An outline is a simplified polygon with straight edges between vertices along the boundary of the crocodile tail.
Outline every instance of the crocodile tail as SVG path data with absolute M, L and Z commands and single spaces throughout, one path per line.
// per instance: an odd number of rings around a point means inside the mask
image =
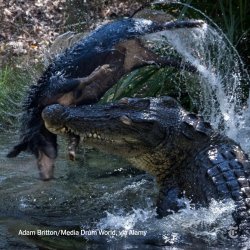
M 239 235 L 240 233 L 241 242 L 245 242 L 245 241 L 249 240 L 250 234 L 250 179 L 242 176 L 238 178 L 239 185 L 240 183 L 241 188 L 240 192 L 241 196 L 236 202 L 236 207 L 234 212 L 233 215 L 234 220 L 235 220 L 238 227 Z
M 235 209 L 233 213 L 233 217 L 238 227 L 239 233 L 243 238 L 250 235 L 250 163 L 247 157 L 237 144 L 230 145 L 231 140 L 228 139 L 229 143 L 228 144 L 216 146 L 208 150 L 207 153 L 209 160 L 208 169 L 207 167 L 206 173 L 209 179 L 212 181 L 221 197 L 228 198 L 232 198 L 235 202 Z
M 212 198 L 219 199 L 225 199 L 232 198 L 235 202 L 235 208 L 232 215 L 237 227 L 238 231 L 242 238 L 246 238 L 250 236 L 250 162 L 247 155 L 243 151 L 234 141 L 213 131 L 208 123 L 204 122 L 203 118 L 191 113 L 184 116 L 184 124 L 185 124 L 191 127 L 197 132 L 212 138 L 209 148 L 206 148 L 199 153 L 196 157 L 195 161 L 196 168 L 200 171 L 199 175 L 205 177 L 204 181 L 201 184 L 202 192 L 209 202 Z M 192 134 L 189 134 L 183 130 L 183 135 L 189 139 L 193 139 Z

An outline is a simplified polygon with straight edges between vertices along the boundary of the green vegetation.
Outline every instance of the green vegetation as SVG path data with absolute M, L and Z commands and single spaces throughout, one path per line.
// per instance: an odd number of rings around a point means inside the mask
M 229 39 L 235 46 L 239 47 L 243 43 L 247 43 L 246 39 L 249 39 L 250 29 L 250 0 L 219 0 L 215 2 L 207 0 L 190 0 L 189 3 L 193 6 L 201 10 L 223 29 L 223 30 Z
M 216 1 L 206 0 L 188 0 L 181 2 L 188 4 L 201 11 L 220 27 L 231 42 L 239 52 L 245 63 L 249 68 L 250 62 L 250 58 L 249 56 L 250 52 L 250 48 L 249 44 L 250 40 L 250 0 L 220 0 Z M 181 13 L 185 16 L 190 16 L 194 18 L 201 18 L 201 15 L 197 12 L 189 8 L 185 7 L 181 9 Z
M 195 97 L 198 92 L 197 85 L 198 84 L 194 84 L 194 77 L 195 77 L 192 73 L 184 72 L 180 72 L 179 70 L 171 68 L 158 68 L 155 66 L 149 66 L 142 69 L 136 70 L 131 73 L 127 76 L 123 77 L 118 83 L 105 94 L 101 101 L 104 102 L 118 100 L 124 97 L 142 97 L 153 96 L 158 97 L 166 94 L 175 98 L 179 101 L 187 108 L 194 111 L 196 110 L 196 106 L 190 96 L 186 88 L 187 84 Z
M 162 3 L 156 4 L 151 8 L 158 10 L 162 10 L 169 14 L 170 14 L 177 18 L 187 17 L 197 19 L 204 19 L 212 26 L 215 24 L 222 29 L 228 39 L 238 51 L 244 62 L 247 68 L 250 64 L 250 48 L 249 44 L 250 38 L 250 1 L 246 0 L 220 0 L 215 2 L 210 0 L 190 0 L 181 2 L 185 4 L 166 4 Z M 121 79 L 117 86 L 109 91 L 108 91 L 103 100 L 106 101 L 119 99 L 124 96 L 150 96 L 169 95 L 177 99 L 188 109 L 194 111 L 196 110 L 197 103 L 196 103 L 199 98 L 197 94 L 199 86 L 194 86 L 194 81 L 198 82 L 195 76 L 186 76 L 176 71 L 168 69 L 158 69 L 155 67 L 148 67 L 148 68 L 136 71 L 131 74 L 126 78 Z M 243 81 L 242 87 L 244 94 L 244 99 L 248 98 L 249 88 L 249 83 Z M 190 9 L 188 5 L 195 7 Z M 189 91 L 186 90 L 186 86 L 188 86 Z M 178 57 L 176 53 L 172 55 Z M 160 52 L 161 56 L 163 54 L 161 50 Z M 168 53 L 172 51 L 168 49 Z
M 188 109 L 195 111 L 197 103 L 195 103 L 196 97 L 199 93 L 198 87 L 193 83 L 198 80 L 194 76 L 188 73 L 181 73 L 174 69 L 159 69 L 154 66 L 150 66 L 143 69 L 137 70 L 120 80 L 116 86 L 107 92 L 101 101 L 110 101 L 119 99 L 125 96 L 139 96 L 137 97 L 151 96 L 170 95 L 179 100 Z M 205 13 L 212 20 L 223 30 L 228 38 L 240 53 L 246 65 L 250 66 L 250 48 L 249 44 L 250 38 L 250 0 L 220 0 L 216 1 L 206 0 L 188 0 L 182 2 L 191 5 Z M 26 88 L 37 75 L 36 71 L 28 69 L 27 67 L 21 68 L 16 67 L 15 63 L 12 65 L 6 65 L 0 68 L 0 130 L 10 128 L 18 124 L 21 109 L 21 102 Z M 200 13 L 183 5 L 175 4 L 168 5 L 160 4 L 153 7 L 156 9 L 162 9 L 171 14 L 177 17 L 183 16 L 187 16 L 191 18 L 204 18 Z M 248 93 L 249 89 L 249 85 L 245 85 L 245 92 Z M 187 91 L 186 85 L 191 86 Z M 189 94 L 191 88 L 192 96 Z M 175 53 L 173 56 L 177 56 Z
M 15 127 L 19 118 L 21 109 L 21 104 L 25 89 L 27 85 L 31 82 L 32 78 L 31 74 L 26 69 L 22 69 L 12 66 L 4 66 L 0 71 L 0 131 Z

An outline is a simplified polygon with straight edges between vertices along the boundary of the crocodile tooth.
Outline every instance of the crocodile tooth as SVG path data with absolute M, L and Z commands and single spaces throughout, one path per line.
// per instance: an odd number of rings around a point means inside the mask
M 128 116 L 124 115 L 120 117 L 120 121 L 126 125 L 130 125 L 128 126 L 132 125 L 132 121 Z
M 97 134 L 95 132 L 93 135 L 93 138 L 97 138 Z
M 65 133 L 66 132 L 66 128 L 64 126 L 60 131 L 60 132 Z
M 89 132 L 88 137 L 91 138 L 92 136 L 91 132 L 90 134 Z
M 101 139 L 101 136 L 99 135 L 96 137 L 99 139 Z

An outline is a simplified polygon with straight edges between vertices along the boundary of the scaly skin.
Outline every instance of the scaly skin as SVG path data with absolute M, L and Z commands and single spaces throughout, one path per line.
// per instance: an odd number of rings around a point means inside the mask
M 118 103 L 77 107 L 64 107 L 60 105 L 52 105 L 44 109 L 42 115 L 47 129 L 53 133 L 65 135 L 74 134 L 80 137 L 85 145 L 89 145 L 105 152 L 121 156 L 129 161 L 136 167 L 147 171 L 155 176 L 160 189 L 157 205 L 157 211 L 160 217 L 168 215 L 172 210 L 177 211 L 185 206 L 178 201 L 183 192 L 196 203 L 207 204 L 213 199 L 226 199 L 231 198 L 235 201 L 236 207 L 233 216 L 241 231 L 245 235 L 249 235 L 250 229 L 250 164 L 247 156 L 236 142 L 212 129 L 209 123 L 204 122 L 203 118 L 186 111 L 173 99 L 169 97 L 160 98 L 130 99 L 123 99 Z
M 22 151 L 30 150 L 36 157 L 41 179 L 46 180 L 53 178 L 54 161 L 57 155 L 57 151 L 56 136 L 48 131 L 45 127 L 42 120 L 41 115 L 43 108 L 51 104 L 58 103 L 67 106 L 71 106 L 94 103 L 98 101 L 110 87 L 114 85 L 122 76 L 137 68 L 152 64 L 155 64 L 161 67 L 171 67 L 182 68 L 183 64 L 179 61 L 173 58 L 159 56 L 143 46 L 139 39 L 148 34 L 170 29 L 201 27 L 204 23 L 201 21 L 175 21 L 163 23 L 158 23 L 143 19 L 129 18 L 112 22 L 102 26 L 82 39 L 64 52 L 56 57 L 54 61 L 43 74 L 36 84 L 31 86 L 23 106 L 24 112 L 22 122 L 20 142 L 9 152 L 8 157 L 15 157 Z M 187 63 L 183 67 L 194 73 L 196 69 Z

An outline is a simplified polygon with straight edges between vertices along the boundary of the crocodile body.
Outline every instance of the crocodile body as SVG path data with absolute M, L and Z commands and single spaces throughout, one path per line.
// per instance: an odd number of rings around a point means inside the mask
M 204 23 L 201 21 L 175 21 L 163 23 L 157 23 L 149 20 L 141 19 L 128 18 L 109 23 L 102 26 L 80 40 L 72 47 L 67 49 L 62 54 L 57 56 L 40 78 L 36 84 L 31 86 L 27 95 L 23 108 L 24 113 L 22 121 L 21 134 L 20 142 L 9 152 L 8 157 L 15 157 L 22 151 L 30 151 L 36 156 L 41 178 L 44 180 L 52 179 L 53 175 L 54 161 L 57 155 L 57 149 L 56 136 L 48 131 L 45 127 L 41 118 L 41 113 L 44 107 L 48 105 L 58 103 L 67 106 L 71 106 L 94 103 L 98 101 L 108 89 L 112 86 L 124 75 L 137 68 L 152 64 L 155 64 L 161 67 L 167 66 L 180 68 L 184 65 L 179 61 L 174 60 L 173 58 L 161 57 L 144 47 L 140 40 L 144 35 L 166 30 L 170 29 L 200 27 Z M 194 71 L 195 69 L 186 63 L 187 70 Z
M 185 190 L 185 195 L 198 204 L 209 204 L 212 198 L 218 200 L 231 199 L 235 201 L 236 207 L 233 216 L 241 231 L 250 234 L 250 163 L 247 156 L 236 142 L 214 130 L 202 117 L 186 111 L 173 98 L 167 97 L 139 99 L 141 98 L 123 99 L 117 103 L 76 107 L 64 107 L 60 105 L 54 105 L 46 107 L 42 114 L 46 126 L 52 133 L 66 135 L 74 134 L 80 137 L 85 145 L 89 145 L 105 152 L 121 156 L 130 162 L 136 167 L 144 170 L 155 176 L 159 187 L 159 195 L 157 203 L 157 211 L 160 217 L 168 215 L 172 211 L 177 211 L 184 206 L 179 199 Z

